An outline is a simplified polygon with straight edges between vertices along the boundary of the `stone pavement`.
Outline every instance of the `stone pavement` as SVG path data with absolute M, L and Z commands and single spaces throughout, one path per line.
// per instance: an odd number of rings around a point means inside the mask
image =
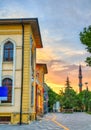
M 35 121 L 28 125 L 20 125 L 22 126 L 16 125 L 0 125 L 0 130 L 65 130 L 61 128 L 55 124 L 51 121 L 50 120 L 46 120 L 42 119 L 41 121 Z
M 56 113 L 56 118 L 57 116 L 56 120 L 63 125 L 67 126 L 70 130 L 91 130 L 91 115 L 88 114 L 83 112 L 76 112 L 78 113 L 68 114 L 64 114 L 58 115 L 60 114 L 57 115 Z
M 22 126 L 16 125 L 0 125 L 0 130 L 91 130 L 91 115 L 84 113 L 77 113 L 79 112 L 71 114 L 55 113 L 51 113 L 47 114 L 39 121 L 30 122 L 32 123 L 28 125 L 20 125 Z

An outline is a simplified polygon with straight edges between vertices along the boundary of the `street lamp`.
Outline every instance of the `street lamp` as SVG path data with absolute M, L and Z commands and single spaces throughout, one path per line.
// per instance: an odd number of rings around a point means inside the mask
M 85 82 L 86 88 L 87 92 L 88 90 L 88 82 Z

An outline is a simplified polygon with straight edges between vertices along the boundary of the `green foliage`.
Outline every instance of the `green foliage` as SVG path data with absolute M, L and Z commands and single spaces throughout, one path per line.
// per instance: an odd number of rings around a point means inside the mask
M 66 84 L 65 85 L 67 90 L 68 88 L 68 90 L 72 88 L 70 85 L 69 77 L 67 77 Z
M 65 86 L 67 87 L 65 87 L 65 91 L 63 93 L 61 90 L 60 96 L 61 94 L 60 102 L 63 108 L 68 109 L 74 108 L 76 103 L 76 92 L 74 91 L 70 85 L 70 82 L 68 76 L 67 78 Z
M 59 101 L 60 99 L 60 95 L 59 95 L 55 92 L 49 87 L 48 94 L 49 99 L 48 103 L 49 111 L 52 111 L 53 109 L 53 104 L 57 102 L 55 101 Z
M 87 57 L 85 61 L 87 64 L 87 65 L 91 66 L 91 57 Z
M 84 90 L 80 93 L 77 94 L 73 89 L 69 89 L 69 91 L 66 87 L 65 92 L 61 92 L 60 95 L 61 95 L 60 102 L 63 108 L 67 109 L 71 109 L 72 108 L 76 111 L 90 111 L 91 113 L 91 91 L 85 90 Z
M 83 111 L 84 108 L 83 103 L 83 92 L 82 92 L 78 94 L 77 93 L 76 102 L 76 108 L 75 109 L 79 111 L 79 110 L 82 111 Z
M 83 30 L 83 32 L 80 32 L 80 39 L 81 43 L 87 46 L 86 48 L 89 53 L 91 53 L 91 24 L 87 29 L 86 26 Z M 87 62 L 87 65 L 91 66 L 91 57 L 87 57 L 85 62 Z
M 91 27 L 90 25 L 87 29 L 86 26 L 83 30 L 83 32 L 80 32 L 80 39 L 83 44 L 89 47 L 91 47 Z M 89 51 L 91 52 L 91 48 Z M 88 48 L 87 47 L 87 49 L 88 49 Z
M 64 93 L 61 95 L 60 102 L 63 108 L 67 109 L 74 108 L 76 103 L 76 99 L 75 101 L 76 97 L 76 93 L 72 88 L 70 89 L 66 88 Z
M 78 94 L 79 99 L 81 102 L 82 107 L 83 105 L 83 110 L 86 111 L 91 111 L 91 92 L 87 90 L 86 90 L 82 91 L 82 92 Z
M 85 90 L 83 91 L 77 95 L 78 99 L 77 106 L 80 108 L 78 109 L 82 109 L 84 111 L 91 111 L 91 92 L 87 90 Z
M 72 88 L 70 85 L 69 79 L 68 81 L 67 79 L 65 86 L 66 84 L 65 91 L 60 91 L 60 94 L 58 94 L 55 92 L 49 87 L 48 88 L 48 95 L 49 99 L 48 103 L 49 111 L 52 111 L 53 109 L 53 104 L 57 102 L 55 101 L 60 101 L 61 107 L 65 109 L 74 109 L 76 111 L 87 111 L 91 112 L 91 91 L 87 90 L 84 90 L 80 93 L 75 93 L 77 92 L 73 89 Z

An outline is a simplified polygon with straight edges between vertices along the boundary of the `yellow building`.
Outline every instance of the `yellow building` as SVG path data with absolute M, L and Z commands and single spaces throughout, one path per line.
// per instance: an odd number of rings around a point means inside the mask
M 8 90 L 8 100 L 6 101 L 0 101 L 0 122 L 9 122 L 13 124 L 20 123 L 28 123 L 35 118 L 36 111 L 35 110 L 35 101 L 34 96 L 35 98 L 35 94 L 36 78 L 35 80 L 36 74 L 36 48 L 42 48 L 42 44 L 40 32 L 39 28 L 38 19 L 36 18 L 25 18 L 23 19 L 1 19 L 0 22 L 0 86 L 7 86 Z M 32 81 L 32 74 L 34 78 L 33 83 Z
M 47 69 L 47 65 L 45 64 L 36 64 L 36 113 L 38 116 L 42 116 L 44 113 L 44 78 L 45 74 L 49 73 L 48 72 Z

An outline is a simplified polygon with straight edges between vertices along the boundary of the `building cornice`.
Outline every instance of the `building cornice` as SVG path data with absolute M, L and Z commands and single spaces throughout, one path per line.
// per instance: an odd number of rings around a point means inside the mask
M 19 25 L 26 24 L 30 24 L 32 29 L 36 44 L 36 48 L 42 48 L 43 47 L 41 37 L 39 25 L 38 20 L 38 18 L 16 18 L 14 19 L 0 19 L 0 25 L 15 25 L 19 24 L 17 25 L 21 24 Z

